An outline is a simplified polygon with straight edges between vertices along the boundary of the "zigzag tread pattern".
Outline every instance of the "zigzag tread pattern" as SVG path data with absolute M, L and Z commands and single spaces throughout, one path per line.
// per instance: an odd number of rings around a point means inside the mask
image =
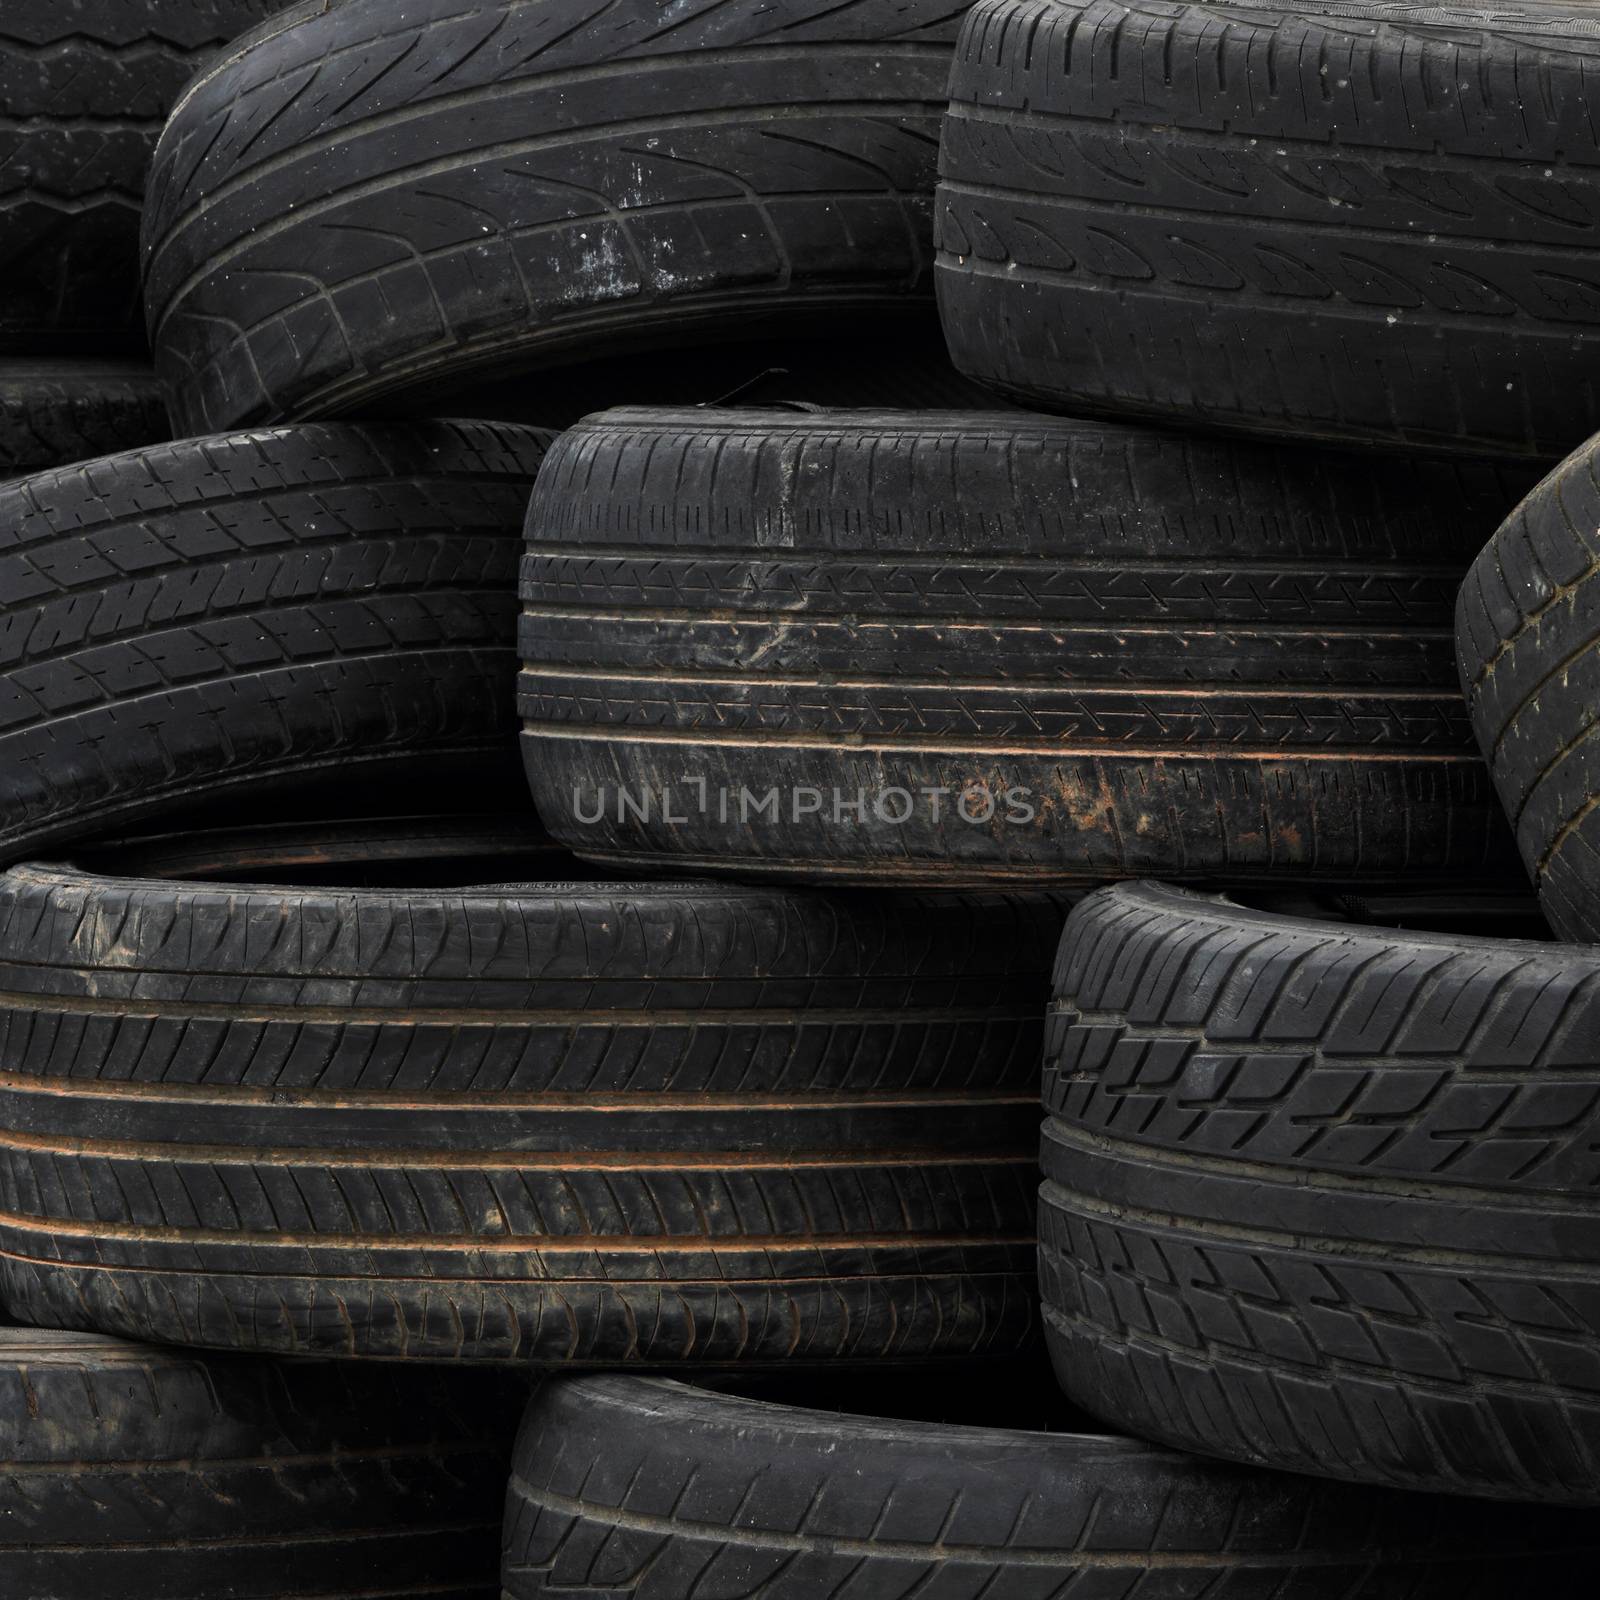
M 182 6 L 154 6 L 121 0 L 83 0 L 70 7 L 51 6 L 46 0 L 12 0 L 0 22 L 0 313 L 0 351 L 58 352 L 64 345 L 92 354 L 114 346 L 138 349 L 138 227 L 146 174 L 168 111 L 185 84 L 222 44 L 279 10 L 285 0 L 187 0 Z M 105 443 L 75 456 L 45 453 L 18 463 L 24 467 L 47 466 L 143 441 L 103 430 Z

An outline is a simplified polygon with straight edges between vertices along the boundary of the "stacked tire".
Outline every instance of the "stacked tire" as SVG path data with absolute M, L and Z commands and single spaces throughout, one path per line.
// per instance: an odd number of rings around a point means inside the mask
M 0 480 L 0 603 L 0 1305 L 0 1524 L 22 1600 L 629 1596 L 636 1600 L 1042 1600 L 1055 1596 L 1589 1596 L 1600 1573 L 1600 970 L 1600 783 L 1590 674 L 1600 553 L 1596 139 L 1581 109 L 1600 24 L 1533 1 L 1490 14 L 1363 0 L 1328 16 L 1262 0 L 983 0 L 970 10 L 891 0 L 332 0 L 74 0 L 0 23 L 0 200 L 15 266 L 0 294 Z
M 146 175 L 165 117 L 189 77 L 231 39 L 280 9 L 287 0 L 184 0 L 177 6 L 119 0 L 17 0 L 0 20 L 0 363 L 0 483 L 31 472 L 170 438 L 170 424 L 142 330 L 138 238 Z

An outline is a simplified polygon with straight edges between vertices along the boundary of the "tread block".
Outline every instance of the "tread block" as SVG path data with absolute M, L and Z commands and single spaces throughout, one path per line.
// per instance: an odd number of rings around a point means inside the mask
M 10 859 L 155 813 L 179 815 L 232 801 L 238 817 L 339 785 L 331 808 L 349 807 L 376 776 L 440 792 L 445 809 L 475 808 L 516 790 L 511 691 L 516 531 L 549 434 L 482 423 L 311 426 L 183 441 L 109 457 L 0 485 L 0 853 Z
M 531 501 L 522 574 L 520 706 L 529 776 L 548 825 L 577 853 L 596 860 L 866 881 L 1096 880 L 1147 872 L 1201 878 L 1368 879 L 1517 871 L 1469 731 L 1448 641 L 1455 591 L 1480 542 L 1532 481 L 1526 470 L 1278 449 L 1016 413 L 625 409 L 586 418 L 557 441 Z
M 1047 1336 L 1069 1396 L 1145 1438 L 1288 1470 L 1453 1494 L 1600 1505 L 1600 1168 L 1600 966 L 1590 948 L 1342 926 L 1266 914 L 1149 883 L 1099 892 L 1075 908 L 1058 955 L 1047 1040 L 1040 1262 Z
M 1038 1016 L 1063 913 L 1049 901 L 995 896 L 844 897 L 691 885 L 530 885 L 458 891 L 180 884 L 23 866 L 0 879 L 0 1123 L 0 1282 L 18 1313 L 175 1343 L 263 1352 L 536 1363 L 902 1360 L 1015 1353 L 1036 1333 L 1030 1273 L 1036 1174 Z
M 953 356 L 961 370 L 1026 403 L 1298 437 L 1359 439 L 1470 454 L 1554 460 L 1600 429 L 1600 393 L 1591 379 L 1600 328 L 1600 144 L 1583 108 L 1600 50 L 1600 27 L 1583 6 L 1519 2 L 1483 10 L 1376 0 L 1324 14 L 1272 0 L 1182 4 L 1153 0 L 982 0 L 968 13 L 958 47 L 941 155 L 936 219 L 938 296 Z

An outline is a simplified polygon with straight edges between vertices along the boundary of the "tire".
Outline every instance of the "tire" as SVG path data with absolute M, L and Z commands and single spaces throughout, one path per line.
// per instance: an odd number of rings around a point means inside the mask
M 390 0 L 350 0 L 260 33 L 195 83 L 175 111 L 156 156 L 145 228 L 147 311 L 158 364 L 183 424 L 197 430 L 339 413 L 472 377 L 654 347 L 690 348 L 726 338 L 849 332 L 857 319 L 879 332 L 887 319 L 931 311 L 932 205 L 938 131 L 959 17 L 939 0 L 699 0 L 667 12 L 651 0 L 485 0 L 398 17 Z
M 1600 686 L 1600 549 L 1600 441 L 1592 441 L 1543 481 L 1497 532 L 1469 573 L 1459 598 L 1457 624 L 1460 673 L 1474 727 L 1544 910 L 1559 935 L 1572 941 L 1600 943 L 1600 728 L 1595 709 Z
M 983 0 L 966 17 L 941 151 L 936 282 L 951 353 L 960 369 L 1034 405 L 1166 419 L 1257 432 L 1554 460 L 1600 429 L 1600 257 L 1591 238 L 1600 208 L 1600 137 L 1582 109 L 1600 54 L 1600 22 L 1582 5 L 1516 0 L 1492 8 L 1369 0 L 1320 10 L 1262 0 L 1126 6 L 1111 0 Z
M 178 442 L 25 479 L 0 491 L 0 854 L 12 861 L 62 840 L 119 833 L 137 819 L 217 807 L 233 822 L 253 819 L 314 795 L 330 817 L 355 812 L 362 787 L 440 790 L 443 810 L 517 803 L 512 682 L 517 532 L 548 435 L 476 424 L 311 427 Z
M 1273 917 L 1153 884 L 1098 892 L 1076 908 L 1062 943 L 1047 1039 L 1040 1261 L 1047 1335 L 1065 1393 L 1096 1414 L 1142 1437 L 1259 1465 L 1405 1488 L 1588 1506 L 1600 1504 L 1600 1050 L 1600 955 L 1588 948 L 1399 933 Z
M 150 368 L 138 364 L 65 360 L 41 361 L 0 360 L 0 482 L 87 459 L 165 441 L 172 436 L 160 387 Z
M 1518 871 L 1461 702 L 1450 636 L 1455 590 L 1482 539 L 1528 483 L 1524 473 L 1205 442 L 1152 431 L 1019 414 L 620 410 L 589 419 L 556 442 L 531 502 L 523 580 L 521 711 L 529 777 L 546 826 L 579 855 L 597 862 L 848 881 L 1073 882 L 1156 872 L 1195 877 L 1378 881 Z
M 849 899 L 684 885 L 515 885 L 469 890 L 292 890 L 97 879 L 67 869 L 20 867 L 0 884 L 0 1128 L 0 1283 L 18 1315 L 165 1342 L 271 1353 L 563 1364 L 760 1364 L 1010 1357 L 1036 1336 L 1032 1277 L 1039 1029 L 1060 914 L 1050 903 L 988 898 Z
M 494 1600 L 500 1501 L 512 1440 L 504 1413 L 520 1402 L 518 1383 L 494 1372 L 438 1374 L 200 1356 L 69 1332 L 0 1329 L 0 1449 L 8 1466 L 0 1485 L 0 1555 L 11 1600 L 75 1600 L 114 1595 L 125 1600 L 399 1600 L 424 1593 L 445 1600 Z
M 227 40 L 271 14 L 280 0 L 8 0 L 0 17 L 0 353 L 51 354 L 69 350 L 99 354 L 117 344 L 135 352 L 143 346 L 138 237 L 145 178 L 167 110 L 190 77 Z
M 922 1593 L 945 1600 L 1047 1600 L 1055 1596 L 1160 1594 L 1164 1600 L 1240 1600 L 1315 1594 L 1407 1596 L 1407 1600 L 1579 1596 L 1591 1592 L 1599 1538 L 1589 1518 L 1407 1498 L 1212 1463 L 1121 1438 L 920 1423 L 808 1410 L 715 1394 L 660 1379 L 610 1374 L 553 1381 L 536 1394 L 519 1438 L 507 1506 L 503 1583 L 506 1600 L 581 1593 L 631 1600 L 679 1600 L 690 1594 L 760 1595 L 763 1600 L 900 1600 Z

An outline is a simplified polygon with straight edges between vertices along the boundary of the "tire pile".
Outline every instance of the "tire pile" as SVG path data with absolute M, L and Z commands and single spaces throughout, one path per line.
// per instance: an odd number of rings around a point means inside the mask
M 1313 10 L 1253 0 L 413 0 L 11 0 L 0 19 L 0 867 L 0 1559 L 4 1600 L 1338 1600 L 1577 1600 L 1600 1585 L 1600 146 L 1590 109 L 1600 17 L 1540 0 L 1482 9 L 1361 0 Z

